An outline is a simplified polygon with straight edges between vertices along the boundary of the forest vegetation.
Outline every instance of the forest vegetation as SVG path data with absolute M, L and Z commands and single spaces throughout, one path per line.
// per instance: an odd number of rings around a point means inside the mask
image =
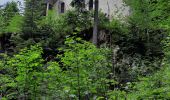
M 22 14 L 19 8 L 17 2 L 8 2 L 4 7 L 0 7 L 0 99 L 3 100 L 170 100 L 170 0 L 124 0 L 125 5 L 130 7 L 131 12 L 130 15 L 122 19 L 118 19 L 114 17 L 110 19 L 103 13 L 99 11 L 98 4 L 98 0 L 95 0 L 95 7 L 94 11 L 89 11 L 85 9 L 82 0 L 72 0 L 71 4 L 75 9 L 62 14 L 57 14 L 54 10 L 50 10 L 47 17 L 46 14 L 46 4 L 44 4 L 44 0 L 25 0 L 24 12 Z

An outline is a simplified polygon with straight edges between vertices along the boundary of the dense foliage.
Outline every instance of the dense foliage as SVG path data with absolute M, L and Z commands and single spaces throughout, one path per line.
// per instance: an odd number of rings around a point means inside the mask
M 60 62 L 54 61 L 52 60 L 46 63 L 41 56 L 43 52 L 41 47 L 37 46 L 31 46 L 30 49 L 26 48 L 20 51 L 20 53 L 10 57 L 6 55 L 2 56 L 5 59 L 1 63 L 1 92 L 3 97 L 9 99 L 34 99 L 43 98 L 40 96 L 44 96 L 46 98 L 64 99 L 73 98 L 71 99 L 81 98 L 85 97 L 90 99 L 91 98 L 101 96 L 105 93 L 108 88 L 107 75 L 111 71 L 110 65 L 107 61 L 106 55 L 108 50 L 106 49 L 99 49 L 90 43 L 83 41 L 78 38 L 74 41 L 72 38 L 68 38 L 65 43 L 66 43 L 66 48 L 64 49 L 65 53 L 56 57 L 59 59 L 61 59 Z M 76 43 L 80 41 L 82 43 Z M 61 65 L 58 63 L 62 63 Z M 62 50 L 62 48 L 59 49 Z
M 169 50 L 170 40 L 170 12 L 169 14 L 170 4 L 169 0 L 124 0 L 125 4 L 130 7 L 131 14 L 123 20 L 117 19 L 116 18 L 110 19 L 103 13 L 99 11 L 98 34 L 98 41 L 97 46 L 91 43 L 93 38 L 94 12 L 93 10 L 88 11 L 85 6 L 86 6 L 84 0 L 72 0 L 71 4 L 74 9 L 63 14 L 57 14 L 55 10 L 49 10 L 47 15 L 46 9 L 46 5 L 43 0 L 25 0 L 25 6 L 23 15 L 20 12 L 16 2 L 9 2 L 2 8 L 0 8 L 0 99 L 5 100 L 64 100 L 153 100 L 166 100 L 170 99 L 170 82 L 169 78 L 170 72 L 169 66 L 170 54 Z

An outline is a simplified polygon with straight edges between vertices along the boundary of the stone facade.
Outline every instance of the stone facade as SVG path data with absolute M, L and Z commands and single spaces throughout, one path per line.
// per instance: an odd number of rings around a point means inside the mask
M 129 8 L 126 6 L 124 6 L 123 0 L 99 0 L 99 9 L 109 17 L 111 18 L 114 17 L 118 17 L 119 15 L 124 16 L 130 15 L 129 14 Z M 73 9 L 70 4 L 72 0 L 47 0 L 50 6 L 48 7 L 49 9 L 51 5 L 52 6 L 53 6 L 54 9 L 59 13 L 63 13 L 67 11 L 68 10 L 69 10 Z M 94 9 L 94 1 L 96 0 L 85 0 L 86 8 L 88 10 Z

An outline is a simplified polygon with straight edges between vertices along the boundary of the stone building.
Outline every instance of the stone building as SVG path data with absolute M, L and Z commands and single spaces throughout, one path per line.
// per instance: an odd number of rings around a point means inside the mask
M 124 5 L 123 0 L 99 0 L 99 9 L 104 13 L 111 18 L 114 17 L 118 16 L 119 15 L 124 16 L 129 15 L 129 9 L 128 7 Z M 71 4 L 72 0 L 46 0 L 47 6 L 47 13 L 48 11 L 48 10 L 53 8 L 55 9 L 57 13 L 63 13 L 67 11 L 68 10 L 69 10 L 73 9 L 70 4 Z M 95 9 L 94 8 L 94 1 L 96 0 L 85 0 L 86 9 L 89 10 Z

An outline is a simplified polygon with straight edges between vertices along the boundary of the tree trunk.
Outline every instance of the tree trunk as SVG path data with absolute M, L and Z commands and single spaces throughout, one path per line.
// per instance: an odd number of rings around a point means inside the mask
M 46 11 L 46 16 L 48 16 L 49 6 L 49 0 L 47 0 L 47 4 Z
M 94 21 L 93 34 L 93 44 L 97 46 L 97 42 L 98 32 L 98 22 L 99 24 L 98 15 L 99 5 L 99 1 L 97 0 L 95 0 L 95 6 L 94 17 Z

